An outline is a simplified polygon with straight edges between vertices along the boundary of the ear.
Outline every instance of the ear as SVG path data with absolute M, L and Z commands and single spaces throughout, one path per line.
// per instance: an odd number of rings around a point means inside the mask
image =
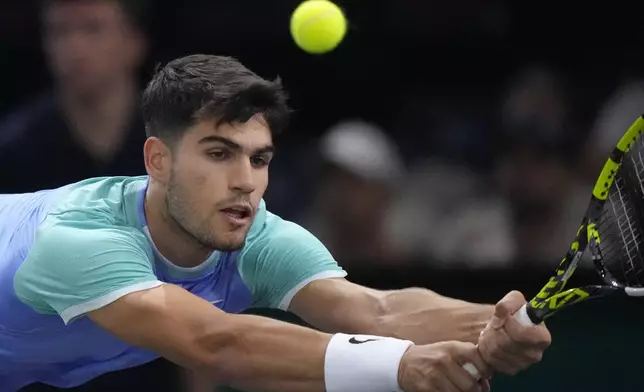
M 149 137 L 144 144 L 144 161 L 147 173 L 153 179 L 163 184 L 167 184 L 171 176 L 172 158 L 172 153 L 170 148 L 160 139 L 156 137 Z

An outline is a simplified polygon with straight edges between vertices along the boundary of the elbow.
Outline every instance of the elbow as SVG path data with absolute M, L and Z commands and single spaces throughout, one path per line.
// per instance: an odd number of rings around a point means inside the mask
M 207 374 L 210 379 L 220 384 L 227 385 L 234 384 L 247 373 L 244 368 L 245 362 L 244 358 L 246 354 L 245 345 L 245 327 L 235 320 L 238 316 L 232 315 L 227 315 L 224 320 L 196 335 L 193 340 L 195 351 L 201 353 L 198 357 L 194 367 L 199 373 Z
M 388 292 L 377 292 L 373 294 L 371 302 L 372 302 L 372 312 L 375 318 L 375 322 L 379 324 L 379 323 L 386 320 L 387 315 L 391 314 L 391 307 Z
M 363 318 L 361 327 L 357 333 L 368 331 L 372 334 L 386 336 L 392 336 L 391 319 L 392 311 L 391 302 L 387 292 L 373 290 L 375 291 L 368 293 L 367 303 L 369 304 L 364 311 L 361 309 L 357 314 L 361 314 L 368 317 Z
M 390 337 L 400 338 L 399 329 L 399 320 L 397 320 L 396 309 L 394 304 L 396 295 L 396 291 L 389 291 L 385 292 L 381 292 L 375 299 L 373 310 L 375 315 L 375 319 L 373 324 L 377 327 L 373 334 Z

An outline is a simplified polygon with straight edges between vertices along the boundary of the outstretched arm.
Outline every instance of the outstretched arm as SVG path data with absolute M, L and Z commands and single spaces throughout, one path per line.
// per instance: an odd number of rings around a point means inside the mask
M 392 336 L 405 336 L 409 339 L 416 339 L 423 343 L 428 343 L 449 340 L 455 340 L 476 343 L 481 332 L 486 326 L 492 316 L 494 309 L 492 305 L 473 303 L 443 296 L 433 291 L 421 288 L 410 288 L 394 291 L 386 291 L 381 293 L 381 302 L 384 309 L 381 318 L 384 332 L 391 332 Z
M 493 316 L 495 306 L 468 302 L 443 296 L 430 290 L 419 288 L 411 288 L 389 291 L 381 291 L 364 287 L 350 282 L 344 279 L 326 279 L 312 282 L 295 296 L 289 309 L 312 325 L 323 330 L 332 332 L 339 331 L 354 333 L 366 333 L 412 340 L 418 344 L 424 344 L 452 340 L 476 343 L 481 333 Z
M 343 279 L 326 279 L 310 283 L 293 298 L 290 309 L 312 325 L 327 331 L 348 331 L 354 333 L 370 333 L 410 340 L 420 344 L 449 340 L 456 340 L 478 343 L 484 358 L 495 370 L 508 374 L 514 374 L 541 360 L 541 353 L 550 345 L 551 337 L 545 325 L 534 327 L 520 327 L 511 315 L 526 302 L 520 293 L 512 292 L 496 305 L 496 312 L 494 306 L 471 303 L 442 296 L 426 289 L 412 288 L 394 291 L 378 291 L 351 283 Z M 484 329 L 483 339 L 479 342 L 479 337 Z
M 109 305 L 87 314 L 93 321 L 122 340 L 135 346 L 151 350 L 180 365 L 211 377 L 215 382 L 253 390 L 324 391 L 324 367 L 325 351 L 331 336 L 317 331 L 257 316 L 226 314 L 207 302 L 176 286 L 167 284 L 156 288 L 127 295 Z
M 210 377 L 216 383 L 246 390 L 305 392 L 325 391 L 334 392 L 388 392 L 399 389 L 399 385 L 408 385 L 407 392 L 431 390 L 422 386 L 436 383 L 455 382 L 471 388 L 476 381 L 456 364 L 471 361 L 485 366 L 476 349 L 463 343 L 452 343 L 439 346 L 413 346 L 412 342 L 370 335 L 331 335 L 306 328 L 258 316 L 226 314 L 205 301 L 176 286 L 165 284 L 158 287 L 129 294 L 88 314 L 93 321 L 120 339 L 132 345 L 155 352 L 180 365 Z

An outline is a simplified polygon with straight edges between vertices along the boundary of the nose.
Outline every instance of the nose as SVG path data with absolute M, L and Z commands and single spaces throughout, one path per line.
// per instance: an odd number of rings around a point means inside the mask
M 230 174 L 229 183 L 229 188 L 234 191 L 247 194 L 252 193 L 256 187 L 254 183 L 253 171 L 254 169 L 251 164 L 249 160 L 244 159 L 237 163 L 232 170 Z

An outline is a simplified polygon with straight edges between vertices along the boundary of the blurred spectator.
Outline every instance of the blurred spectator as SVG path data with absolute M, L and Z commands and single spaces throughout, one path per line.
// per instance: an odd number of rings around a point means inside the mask
M 391 247 L 383 229 L 384 219 L 404 170 L 401 158 L 394 143 L 377 126 L 360 121 L 348 121 L 337 124 L 327 131 L 323 136 L 319 146 L 323 164 L 312 203 L 304 216 L 298 221 L 321 239 L 339 261 L 344 265 L 354 262 L 361 262 L 381 264 L 394 264 L 398 262 L 397 256 Z
M 8 117 L 0 128 L 0 165 L 3 169 L 0 193 L 21 192 L 53 187 L 95 176 L 144 174 L 141 152 L 145 135 L 138 108 L 139 87 L 137 73 L 144 60 L 147 44 L 140 21 L 142 2 L 127 0 L 48 0 L 43 2 L 41 12 L 43 43 L 49 67 L 55 82 L 55 91 L 45 93 Z
M 518 260 L 524 263 L 545 262 L 550 263 L 562 257 L 578 228 L 588 201 L 589 188 L 579 180 L 578 167 L 580 136 L 571 121 L 572 110 L 567 92 L 561 79 L 549 70 L 537 67 L 526 69 L 511 87 L 503 108 L 500 140 L 500 148 L 495 175 L 512 208 L 517 255 Z
M 602 166 L 620 138 L 633 122 L 644 113 L 644 79 L 630 78 L 621 83 L 604 102 L 600 109 L 588 139 L 584 164 L 584 170 L 589 181 L 594 182 Z
M 511 232 L 511 218 L 508 205 L 499 195 L 493 192 L 493 188 L 472 171 L 463 166 L 428 160 L 410 170 L 411 173 L 402 189 L 402 193 L 388 215 L 387 224 L 388 236 L 394 245 L 403 252 L 407 258 L 421 259 L 429 263 L 440 262 L 432 266 L 449 268 L 465 266 L 475 268 L 506 266 L 514 257 L 514 244 Z

